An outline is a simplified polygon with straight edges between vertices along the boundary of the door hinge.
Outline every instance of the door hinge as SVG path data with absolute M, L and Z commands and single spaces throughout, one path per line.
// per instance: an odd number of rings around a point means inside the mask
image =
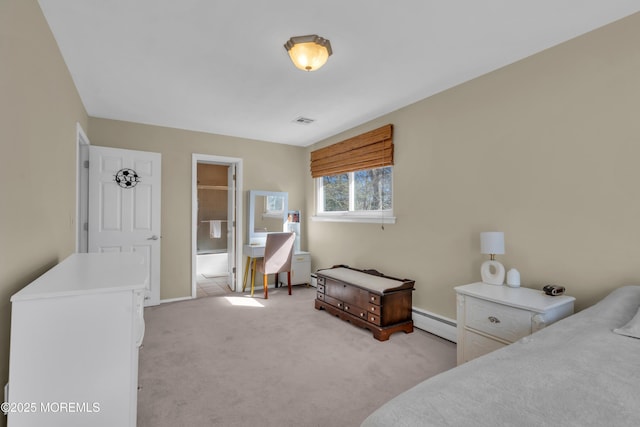
M 233 267 L 232 269 L 232 273 L 235 274 L 236 272 L 236 267 Z
M 236 221 L 234 221 L 236 220 L 232 221 L 232 227 L 234 227 L 235 229 L 236 225 Z
M 235 182 L 236 178 L 236 174 L 234 173 L 232 177 L 232 178 Z
M 88 222 L 85 222 L 83 225 L 83 229 L 84 231 L 88 231 Z
M 89 160 L 85 160 L 83 163 L 83 167 L 88 169 L 89 167 Z

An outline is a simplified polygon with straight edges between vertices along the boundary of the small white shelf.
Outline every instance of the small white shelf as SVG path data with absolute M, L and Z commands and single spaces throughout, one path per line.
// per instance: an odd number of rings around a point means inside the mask
M 208 190 L 215 190 L 226 191 L 228 190 L 228 186 L 210 185 L 197 185 L 197 189 Z

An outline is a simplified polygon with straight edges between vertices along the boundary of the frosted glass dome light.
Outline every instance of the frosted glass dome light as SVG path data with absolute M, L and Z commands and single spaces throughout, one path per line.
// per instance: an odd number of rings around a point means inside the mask
M 305 36 L 292 37 L 285 43 L 284 47 L 287 50 L 292 61 L 297 68 L 306 71 L 314 71 L 322 67 L 327 61 L 332 52 L 330 41 L 316 35 L 309 35 Z

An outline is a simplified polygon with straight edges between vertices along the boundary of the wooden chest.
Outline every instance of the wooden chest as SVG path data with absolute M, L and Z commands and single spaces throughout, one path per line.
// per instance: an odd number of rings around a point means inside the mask
M 315 308 L 324 310 L 356 325 L 370 330 L 376 339 L 383 341 L 388 340 L 390 335 L 395 332 L 402 331 L 409 333 L 413 332 L 413 324 L 411 315 L 414 281 L 405 279 L 398 279 L 386 276 L 374 270 L 359 270 L 343 266 L 337 266 L 330 269 L 317 271 L 317 297 L 315 301 Z

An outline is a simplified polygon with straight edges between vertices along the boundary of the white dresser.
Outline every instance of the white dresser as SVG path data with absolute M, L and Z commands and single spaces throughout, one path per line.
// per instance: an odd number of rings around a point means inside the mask
M 95 427 L 136 426 L 137 408 L 138 350 L 144 336 L 143 302 L 145 288 L 148 284 L 148 271 L 141 256 L 134 253 L 92 253 L 72 255 L 11 297 L 12 309 L 8 395 L 8 427 L 40 426 L 57 427 L 90 426 Z
M 456 287 L 457 299 L 457 363 L 461 364 L 514 342 L 539 330 L 563 318 L 573 314 L 575 298 L 565 295 L 552 297 L 534 289 L 492 285 L 480 282 Z

